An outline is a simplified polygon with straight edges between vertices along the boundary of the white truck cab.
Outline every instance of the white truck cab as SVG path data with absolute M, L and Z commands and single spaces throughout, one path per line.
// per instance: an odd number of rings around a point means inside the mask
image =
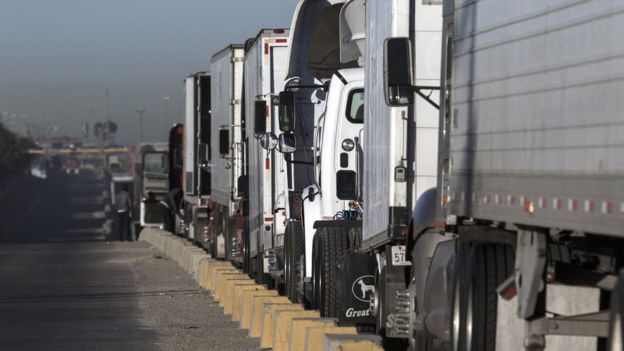
M 332 265 L 326 259 L 334 262 L 350 246 L 346 244 L 349 228 L 359 226 L 360 207 L 357 203 L 360 183 L 358 174 L 361 167 L 361 149 L 363 121 L 364 75 L 362 54 L 364 47 L 364 2 L 360 0 L 340 1 L 321 1 L 301 0 L 297 6 L 291 27 L 288 76 L 284 91 L 280 93 L 279 140 L 265 144 L 277 148 L 284 156 L 287 166 L 288 209 L 286 222 L 284 279 L 288 296 L 292 299 L 320 309 L 323 316 L 332 316 L 337 302 L 329 299 L 330 291 L 335 290 L 336 279 L 329 276 Z M 337 231 L 341 245 L 328 237 Z

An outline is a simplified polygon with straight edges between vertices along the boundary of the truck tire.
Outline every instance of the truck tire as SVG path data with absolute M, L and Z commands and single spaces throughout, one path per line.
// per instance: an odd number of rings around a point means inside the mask
M 337 288 L 338 271 L 337 266 L 341 257 L 346 253 L 349 248 L 349 228 L 345 226 L 338 226 L 334 227 L 324 226 L 317 229 L 313 242 L 313 271 L 314 297 L 316 307 L 319 309 L 322 317 L 331 318 L 338 318 L 339 299 Z
M 301 290 L 299 285 L 302 279 L 303 269 L 299 263 L 300 258 L 304 255 L 304 251 L 305 239 L 301 222 L 297 221 L 292 221 L 286 224 L 284 243 L 285 250 L 284 255 L 284 277 L 286 284 L 285 289 L 287 297 L 293 302 L 298 303 L 302 302 Z
M 612 293 L 611 299 L 610 312 L 609 334 L 608 345 L 608 351 L 622 350 L 624 331 L 624 326 L 623 322 L 624 316 L 624 270 L 621 270 L 619 276 L 616 286 Z
M 432 337 L 423 332 L 414 332 L 414 345 L 409 349 L 412 351 L 434 351 L 434 344 L 435 338 Z
M 470 243 L 459 241 L 456 262 L 456 267 L 455 281 L 453 290 L 451 328 L 451 343 L 453 351 L 495 351 L 496 344 L 497 296 L 496 287 L 513 273 L 515 256 L 512 246 L 507 245 L 490 243 Z

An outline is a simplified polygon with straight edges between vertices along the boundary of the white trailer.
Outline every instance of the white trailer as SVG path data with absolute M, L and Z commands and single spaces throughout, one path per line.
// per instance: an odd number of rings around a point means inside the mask
M 442 96 L 440 100 L 438 189 L 423 194 L 416 205 L 410 239 L 412 272 L 409 289 L 398 293 L 402 298 L 396 309 L 397 332 L 404 331 L 407 337 L 415 336 L 413 345 L 449 344 L 452 350 L 569 350 L 622 349 L 622 307 L 624 280 L 620 274 L 624 227 L 624 173 L 621 143 L 615 137 L 624 126 L 621 93 L 624 89 L 622 53 L 624 43 L 612 34 L 623 32 L 623 1 L 555 1 L 537 2 L 445 0 L 442 42 Z M 408 104 L 417 85 L 404 79 L 411 76 L 409 46 L 403 38 L 393 38 L 385 43 L 384 58 L 397 58 L 384 77 L 388 105 Z
M 213 255 L 242 263 L 243 254 L 242 229 L 243 220 L 240 203 L 241 197 L 239 183 L 244 172 L 244 152 L 242 114 L 242 91 L 244 47 L 238 44 L 232 44 L 212 56 L 211 67 L 211 102 L 212 114 L 210 159 L 211 183 L 211 193 L 209 206 L 211 210 L 211 230 L 210 239 Z
M 418 344 L 414 338 L 420 331 L 414 332 L 417 319 L 413 314 L 405 312 L 405 306 L 413 307 L 413 293 L 407 291 L 410 262 L 406 253 L 410 223 L 414 206 L 423 198 L 431 197 L 427 191 L 437 185 L 438 122 L 439 85 L 442 19 L 442 7 L 440 1 L 398 1 L 366 0 L 366 34 L 367 46 L 365 66 L 366 71 L 363 161 L 363 197 L 364 211 L 361 243 L 358 252 L 372 254 L 374 270 L 368 274 L 374 275 L 375 292 L 371 299 L 371 309 L 378 332 L 387 338 L 408 338 L 414 348 Z M 412 59 L 398 71 L 395 62 L 403 57 L 387 54 L 388 45 L 393 43 L 392 38 L 401 38 Z M 385 84 L 389 75 L 404 79 L 391 89 Z M 425 265 L 429 256 L 419 257 Z M 354 256 L 352 266 L 358 262 Z M 350 264 L 347 256 L 345 264 Z
M 211 127 L 211 87 L 210 72 L 197 72 L 186 78 L 184 82 L 185 94 L 184 149 L 184 158 L 183 162 L 184 172 L 183 181 L 185 225 L 185 236 L 201 245 L 209 245 L 209 238 L 205 235 L 208 222 L 208 212 L 207 205 L 210 198 L 210 174 L 208 168 L 210 161 L 209 151 Z
M 247 233 L 244 240 L 248 240 L 245 260 L 248 271 L 260 281 L 266 282 L 270 276 L 281 268 L 278 264 L 278 257 L 282 260 L 285 227 L 287 190 L 286 185 L 286 164 L 282 153 L 263 150 L 257 139 L 266 133 L 278 133 L 277 108 L 273 101 L 284 88 L 288 56 L 288 29 L 262 29 L 257 36 L 246 43 L 244 66 L 244 105 L 246 120 L 247 171 L 249 190 L 248 194 Z
M 452 316 L 460 319 L 459 328 L 450 334 L 452 341 L 465 349 L 492 342 L 519 329 L 524 331 L 511 348 L 537 350 L 547 347 L 546 335 L 608 337 L 610 312 L 614 330 L 611 349 L 621 349 L 621 325 L 614 327 L 622 312 L 601 302 L 613 289 L 621 262 L 624 231 L 624 181 L 623 144 L 613 135 L 620 135 L 624 127 L 621 93 L 624 89 L 622 52 L 624 45 L 613 33 L 623 33 L 624 1 L 604 1 L 504 2 L 445 2 L 445 34 L 448 40 L 445 90 L 449 92 L 444 109 L 440 203 L 447 225 L 454 227 L 459 239 L 458 261 L 469 255 L 485 265 L 468 264 L 456 270 L 456 283 L 452 296 L 464 301 Z M 481 284 L 496 286 L 505 298 L 515 298 L 520 329 L 514 323 L 494 324 L 498 317 L 473 307 L 473 300 L 496 297 L 494 288 L 467 295 Z M 579 286 L 594 287 L 597 294 L 586 294 L 577 309 L 559 310 L 551 297 L 572 295 Z M 599 341 L 587 339 L 590 346 L 577 339 L 570 347 L 596 349 Z M 492 254 L 507 258 L 507 266 L 493 265 Z M 621 306 L 621 293 L 614 292 L 612 301 Z M 563 304 L 571 307 L 579 303 L 568 297 Z

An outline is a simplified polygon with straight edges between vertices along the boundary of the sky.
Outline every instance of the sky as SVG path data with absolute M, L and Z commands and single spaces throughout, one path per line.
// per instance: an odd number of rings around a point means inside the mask
M 183 79 L 193 72 L 210 70 L 210 56 L 231 43 L 243 43 L 247 38 L 255 36 L 261 28 L 286 28 L 290 26 L 296 0 L 28 0 L 0 0 L 0 116 L 2 122 L 23 133 L 28 129 L 33 133 L 53 133 L 57 135 L 80 135 L 83 123 L 107 120 L 107 90 L 110 103 L 110 118 L 118 124 L 117 142 L 135 144 L 139 138 L 139 120 L 136 109 L 145 108 L 144 125 L 144 141 L 165 141 L 169 125 L 182 120 L 184 110 Z

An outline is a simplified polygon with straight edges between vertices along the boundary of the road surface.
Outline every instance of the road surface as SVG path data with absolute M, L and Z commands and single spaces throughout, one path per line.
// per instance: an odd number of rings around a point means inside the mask
M 164 257 L 147 243 L 110 241 L 110 212 L 105 211 L 107 200 L 104 196 L 104 184 L 91 173 L 85 172 L 78 175 L 60 175 L 47 180 L 20 181 L 18 188 L 0 193 L 0 316 L 0 350 L 244 350 L 257 348 L 257 342 L 249 338 L 223 315 L 222 311 L 205 292 L 201 291 L 189 276 L 173 262 Z

